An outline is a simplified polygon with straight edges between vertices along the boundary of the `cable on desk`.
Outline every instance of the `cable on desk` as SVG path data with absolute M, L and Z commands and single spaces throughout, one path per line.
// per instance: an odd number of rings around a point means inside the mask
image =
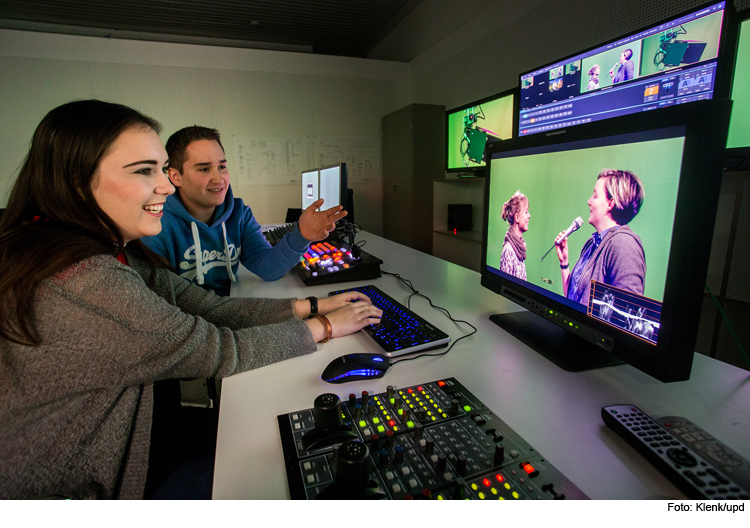
M 412 297 L 417 296 L 425 298 L 433 308 L 443 312 L 453 323 L 464 323 L 473 329 L 473 331 L 455 340 L 446 350 L 439 353 L 432 354 L 426 353 L 412 357 L 391 361 L 392 365 L 402 362 L 417 359 L 423 357 L 437 357 L 447 354 L 453 347 L 457 343 L 461 340 L 469 337 L 473 335 L 477 332 L 477 328 L 467 321 L 454 319 L 447 309 L 435 305 L 430 298 L 421 293 L 414 288 L 410 280 L 402 278 L 399 274 L 387 272 L 381 269 L 382 274 L 393 276 L 399 280 L 413 292 L 407 299 L 407 308 L 410 308 L 410 302 Z

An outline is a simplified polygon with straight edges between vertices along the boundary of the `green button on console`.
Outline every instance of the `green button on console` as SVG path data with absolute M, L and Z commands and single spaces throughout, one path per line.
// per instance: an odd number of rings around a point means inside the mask
M 466 405 L 463 407 L 466 413 L 471 412 L 472 409 L 471 408 L 469 405 Z

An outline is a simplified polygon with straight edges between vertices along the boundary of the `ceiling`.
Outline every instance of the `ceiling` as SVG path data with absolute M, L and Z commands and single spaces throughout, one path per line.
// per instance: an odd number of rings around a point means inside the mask
M 29 30 L 81 35 L 268 49 L 357 57 L 364 57 L 422 0 L 123 0 L 1 0 L 0 5 L 0 28 Z

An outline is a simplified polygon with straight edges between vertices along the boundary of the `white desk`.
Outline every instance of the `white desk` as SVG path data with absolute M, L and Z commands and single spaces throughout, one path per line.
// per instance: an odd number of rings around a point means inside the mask
M 393 366 L 382 379 L 331 386 L 319 378 L 326 365 L 336 357 L 353 351 L 380 352 L 379 348 L 361 333 L 333 340 L 318 346 L 318 352 L 227 378 L 223 383 L 213 493 L 214 499 L 289 499 L 289 494 L 276 416 L 312 407 L 315 396 L 331 391 L 346 400 L 350 392 L 383 392 L 388 384 L 398 388 L 454 376 L 592 499 L 684 498 L 683 494 L 630 447 L 603 424 L 599 411 L 604 404 L 633 403 L 652 416 L 679 415 L 688 417 L 745 457 L 750 459 L 750 373 L 696 353 L 690 381 L 664 384 L 625 364 L 575 374 L 562 370 L 488 320 L 490 314 L 519 310 L 516 305 L 480 286 L 480 274 L 364 232 L 358 239 L 368 241 L 364 249 L 385 261 L 382 270 L 401 274 L 437 305 L 447 308 L 456 319 L 466 319 L 479 329 L 477 334 L 458 343 L 449 354 L 436 358 L 425 358 Z M 232 291 L 232 296 L 283 297 L 323 296 L 336 289 L 372 283 L 405 305 L 409 291 L 390 275 L 375 280 L 307 288 L 292 271 L 278 282 L 266 283 L 243 269 Z M 412 299 L 412 309 L 456 339 L 470 330 L 455 325 L 421 298 Z

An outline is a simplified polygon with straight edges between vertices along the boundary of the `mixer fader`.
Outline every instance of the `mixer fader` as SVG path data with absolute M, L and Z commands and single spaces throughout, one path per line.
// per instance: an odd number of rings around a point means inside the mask
M 324 394 L 315 399 L 314 408 L 278 416 L 278 420 L 291 497 L 295 499 L 495 499 L 584 499 L 588 497 L 453 377 L 400 389 L 388 386 L 386 392 L 372 395 L 365 391 L 350 395 L 343 401 L 335 394 Z

